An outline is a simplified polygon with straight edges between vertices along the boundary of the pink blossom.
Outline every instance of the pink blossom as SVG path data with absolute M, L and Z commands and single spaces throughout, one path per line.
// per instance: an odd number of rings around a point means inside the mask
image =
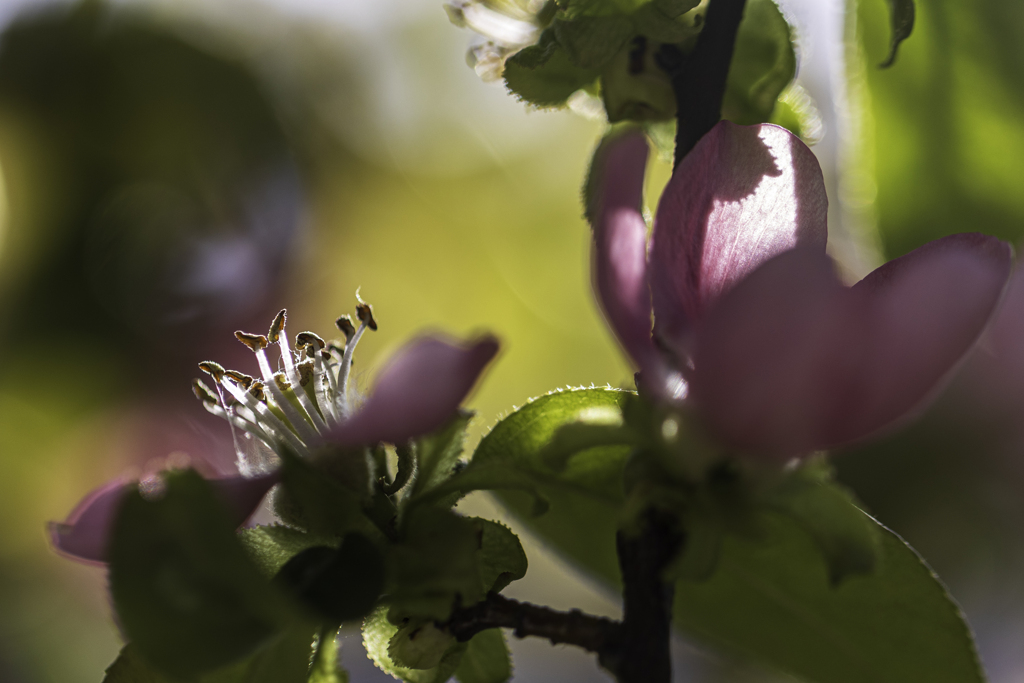
M 465 344 L 434 335 L 426 335 L 415 339 L 398 351 L 381 373 L 369 398 L 349 415 L 338 415 L 326 406 L 320 408 L 333 424 L 321 433 L 314 423 L 303 425 L 313 436 L 290 433 L 282 436 L 289 426 L 275 417 L 261 418 L 259 409 L 243 413 L 254 421 L 247 427 L 267 440 L 266 445 L 273 449 L 288 448 L 301 457 L 308 456 L 312 449 L 331 443 L 347 448 L 375 445 L 379 442 L 402 443 L 412 438 L 437 430 L 450 420 L 498 349 L 498 342 L 492 337 L 486 336 Z M 105 562 L 111 529 L 125 494 L 139 486 L 138 482 L 120 479 L 101 486 L 86 496 L 62 523 L 51 523 L 49 529 L 53 547 L 69 558 L 91 563 Z M 252 476 L 236 476 L 209 480 L 230 513 L 235 524 L 240 526 L 255 512 L 265 495 L 279 480 L 278 471 L 273 470 Z M 222 404 L 207 407 L 241 426 L 246 420 L 241 410 L 228 415 Z M 217 381 L 236 392 L 239 388 L 227 373 L 218 373 Z M 338 405 L 347 413 L 347 403 Z M 253 467 L 247 467 L 246 472 L 259 471 Z M 265 421 L 276 420 L 276 426 Z
M 786 130 L 769 124 L 744 128 L 724 121 L 707 134 L 677 167 L 661 198 L 649 243 L 641 208 L 647 145 L 639 132 L 626 133 L 607 143 L 595 161 L 595 288 L 610 325 L 641 372 L 641 386 L 660 401 L 687 405 L 720 440 L 736 449 L 784 458 L 857 440 L 885 428 L 923 406 L 977 341 L 999 302 L 1009 275 L 1012 251 L 1008 244 L 980 233 L 960 234 L 941 238 L 879 268 L 851 287 L 841 284 L 825 251 L 827 201 L 820 168 L 810 150 Z

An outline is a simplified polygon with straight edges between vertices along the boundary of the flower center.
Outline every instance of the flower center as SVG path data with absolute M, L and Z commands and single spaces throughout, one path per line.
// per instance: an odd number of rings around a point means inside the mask
M 327 342 L 313 332 L 302 332 L 295 336 L 294 348 L 290 345 L 286 329 L 287 310 L 281 310 L 274 319 L 266 336 L 239 331 L 234 336 L 255 354 L 260 372 L 260 378 L 224 368 L 214 361 L 204 361 L 198 365 L 214 382 L 213 389 L 200 379 L 193 380 L 193 390 L 208 411 L 227 420 L 230 425 L 240 473 L 244 476 L 256 476 L 277 466 L 283 448 L 304 457 L 323 444 L 325 436 L 351 413 L 350 377 L 354 351 L 366 329 L 376 330 L 377 325 L 369 305 L 360 300 L 356 310 L 358 327 L 348 315 L 338 318 L 336 325 L 345 337 L 344 341 Z M 276 371 L 272 366 L 268 351 L 271 346 L 277 346 L 279 359 Z

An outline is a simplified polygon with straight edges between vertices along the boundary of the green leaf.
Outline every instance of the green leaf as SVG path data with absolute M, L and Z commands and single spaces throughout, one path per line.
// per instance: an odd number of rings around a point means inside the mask
M 830 579 L 835 585 L 856 574 L 869 575 L 876 570 L 879 558 L 880 533 L 878 525 L 857 507 L 851 494 L 843 487 L 832 481 L 829 468 L 822 459 L 821 464 L 807 463 L 773 493 L 768 504 L 792 517 L 815 541 L 827 562 Z
M 726 538 L 717 573 L 704 583 L 681 582 L 677 584 L 676 622 L 683 630 L 699 638 L 761 660 L 802 677 L 822 683 L 901 683 L 912 680 L 933 683 L 978 683 L 984 680 L 970 633 L 960 611 L 936 577 L 916 553 L 896 535 L 878 525 L 880 566 L 874 575 L 850 577 L 837 587 L 829 580 L 828 571 L 815 544 L 795 521 L 781 516 L 766 517 L 767 535 L 761 540 Z
M 316 546 L 305 549 L 294 556 L 283 566 L 275 578 L 276 583 L 284 587 L 313 613 L 333 624 L 364 617 L 375 606 L 384 586 L 385 566 L 380 552 L 370 540 L 358 532 L 345 535 L 340 547 Z
M 437 665 L 429 669 L 414 669 L 396 664 L 389 653 L 393 639 L 399 631 L 399 627 L 389 621 L 387 617 L 388 610 L 384 607 L 380 607 L 369 615 L 364 622 L 362 632 L 364 645 L 368 655 L 381 670 L 408 683 L 444 683 L 454 674 L 467 647 L 466 643 L 454 643 L 444 650 Z
M 868 230 L 862 242 L 866 250 L 849 252 L 850 262 L 883 248 L 878 261 L 898 257 L 928 241 L 976 226 L 985 226 L 984 231 L 1015 244 L 1024 239 L 1024 194 L 1020 190 L 1024 169 L 1024 93 L 1020 85 L 1024 80 L 1024 23 L 1020 17 L 1020 4 L 1001 0 L 979 0 L 969 3 L 929 3 L 917 18 L 912 39 L 899 46 L 898 68 L 879 69 L 875 66 L 888 51 L 891 33 L 889 7 L 881 0 L 860 0 L 857 4 L 858 49 L 854 52 L 853 73 L 852 105 L 863 111 L 857 146 L 852 148 L 846 172 L 851 193 L 849 206 L 857 208 L 857 218 Z
M 415 496 L 429 491 L 447 481 L 454 474 L 463 450 L 466 430 L 474 414 L 462 411 L 443 428 L 434 434 L 420 438 L 417 442 L 416 452 L 418 469 L 411 496 Z
M 555 38 L 572 64 L 583 69 L 600 70 L 618 54 L 634 34 L 634 28 L 629 20 L 621 16 L 585 16 L 572 20 L 556 20 L 552 26 Z
M 504 683 L 511 678 L 512 668 L 509 650 L 503 632 L 499 629 L 488 629 L 477 634 L 469 641 L 467 649 L 454 675 L 460 683 Z
M 123 630 L 145 659 L 173 676 L 186 679 L 243 657 L 273 637 L 293 618 L 291 605 L 266 580 L 241 547 L 228 516 L 207 482 L 192 470 L 165 475 L 166 489 L 154 500 L 145 500 L 137 490 L 127 494 L 114 526 L 110 554 L 110 590 Z
M 737 36 L 735 50 L 727 81 L 722 113 L 724 118 L 743 125 L 751 125 L 769 120 L 777 99 L 795 76 L 796 61 L 791 28 L 773 0 L 748 0 Z
M 400 542 L 390 548 L 390 563 L 393 571 L 393 584 L 389 590 L 392 616 L 396 620 L 406 617 L 420 617 L 443 621 L 448 618 L 457 596 L 464 605 L 474 604 L 483 598 L 484 594 L 480 581 L 477 556 L 479 545 L 477 530 L 472 522 L 448 510 L 433 507 L 419 506 L 407 515 Z
M 537 45 L 525 48 L 506 61 L 504 72 L 505 84 L 509 91 L 523 101 L 539 107 L 561 107 L 573 93 L 594 83 L 598 77 L 600 70 L 576 66 L 550 33 L 546 31 Z
M 313 640 L 311 628 L 300 626 L 285 632 L 267 642 L 249 658 L 205 673 L 192 680 L 196 683 L 306 683 Z M 122 650 L 115 662 L 107 669 L 104 683 L 181 683 L 180 679 L 170 677 L 150 665 L 139 653 L 134 644 L 128 644 Z M 320 683 L 335 683 L 334 681 L 309 677 L 309 681 Z M 345 683 L 343 679 L 337 683 Z
M 278 524 L 241 529 L 238 533 L 239 540 L 250 558 L 267 578 L 273 578 L 290 558 L 302 551 L 315 546 L 337 544 L 337 539 L 315 536 L 299 529 Z
M 310 668 L 308 683 L 349 683 L 349 677 L 346 671 L 339 666 L 338 656 L 337 629 L 330 627 L 324 627 L 318 635 L 312 664 Z
M 851 576 L 835 587 L 819 547 L 803 526 L 789 515 L 765 513 L 760 516 L 756 537 L 723 536 L 711 577 L 692 576 L 704 581 L 683 580 L 676 583 L 676 625 L 684 632 L 708 644 L 762 662 L 817 683 L 892 683 L 921 680 L 931 683 L 979 683 L 983 681 L 969 630 L 958 608 L 934 574 L 902 540 L 879 524 L 875 530 L 880 539 L 877 570 L 869 576 Z M 613 538 L 620 518 L 612 502 L 569 495 L 552 501 L 550 513 L 540 517 L 528 516 L 528 502 L 520 494 L 504 492 L 497 494 L 524 524 L 578 565 L 617 589 L 619 578 Z
M 471 518 L 480 532 L 480 546 L 477 557 L 481 584 L 484 592 L 501 591 L 513 581 L 524 578 L 528 567 L 527 557 L 517 536 L 507 527 L 499 523 L 479 518 Z
M 888 68 L 895 63 L 899 46 L 902 42 L 910 36 L 913 30 L 915 19 L 915 0 L 887 0 L 890 7 L 890 17 L 891 31 L 890 50 L 887 58 L 879 67 Z
M 275 509 L 285 522 L 298 526 L 317 536 L 328 537 L 339 537 L 350 531 L 358 530 L 371 535 L 376 531 L 363 513 L 362 502 L 369 496 L 369 491 L 355 490 L 333 476 L 336 470 L 343 470 L 343 477 L 354 471 L 369 471 L 368 456 L 361 451 L 336 453 L 316 464 L 310 463 L 289 452 L 282 453 L 282 482 L 275 496 Z
M 532 508 L 535 514 L 542 514 L 552 496 L 568 490 L 605 500 L 622 500 L 622 470 L 629 452 L 627 432 L 620 430 L 588 432 L 584 440 L 575 428 L 587 426 L 607 427 L 622 422 L 622 409 L 635 395 L 630 392 L 613 389 L 577 389 L 554 392 L 532 400 L 497 423 L 479 444 L 469 465 L 444 485 L 433 491 L 436 496 L 457 492 L 464 494 L 474 490 L 523 490 L 533 495 Z M 565 448 L 586 447 L 564 462 Z M 555 437 L 560 430 L 571 425 L 571 431 L 564 434 L 561 447 Z M 601 433 L 609 440 L 602 442 L 593 437 Z M 547 461 L 552 457 L 559 466 L 557 470 Z

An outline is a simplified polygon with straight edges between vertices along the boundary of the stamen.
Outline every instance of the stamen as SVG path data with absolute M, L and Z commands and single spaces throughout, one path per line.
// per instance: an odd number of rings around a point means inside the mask
M 359 297 L 357 291 L 357 298 L 358 302 L 356 309 L 358 319 L 367 325 L 371 330 L 376 331 L 377 329 L 377 324 L 373 316 L 372 310 L 372 306 L 362 301 Z
M 368 325 L 366 321 L 362 321 L 360 325 L 351 339 L 346 346 L 338 376 L 338 392 L 337 397 L 340 415 L 343 419 L 348 417 L 351 411 L 348 400 L 348 385 L 354 351 L 358 343 L 365 331 Z
M 311 428 L 308 422 L 291 403 L 277 385 L 266 352 L 266 344 L 257 343 L 249 344 L 246 340 L 267 338 L 257 335 L 236 331 L 236 337 L 255 352 L 265 388 L 269 389 L 274 403 L 284 414 L 293 426 L 295 431 L 303 440 L 313 444 L 319 442 L 319 436 L 315 430 Z M 275 319 L 270 331 L 271 335 L 277 333 L 280 337 L 280 331 L 277 327 L 279 323 L 283 330 L 285 312 L 282 310 Z
M 282 309 L 275 318 L 271 326 L 268 338 L 272 342 L 276 342 L 279 346 L 282 360 L 284 364 L 287 376 L 294 389 L 294 394 L 299 404 L 307 415 L 318 435 L 327 432 L 327 427 L 319 413 L 314 407 L 309 398 L 301 388 L 302 383 L 297 372 L 285 329 L 286 319 L 286 310 Z
M 356 332 L 356 328 L 352 321 L 351 317 L 348 315 L 342 315 L 334 322 L 338 328 L 345 336 L 347 342 L 350 342 Z
M 213 361 L 204 361 L 199 363 L 199 368 L 211 376 L 216 382 L 217 395 L 221 406 L 228 420 L 231 431 L 233 447 L 237 458 L 242 459 L 243 455 L 238 442 L 236 427 L 233 420 L 234 414 L 232 408 L 225 398 L 223 393 L 220 388 L 227 371 L 219 364 Z
M 308 448 L 269 408 L 265 403 L 259 401 L 253 396 L 229 380 L 225 380 L 222 384 L 237 400 L 260 417 L 262 426 L 270 431 L 275 438 L 274 441 L 280 443 L 286 443 L 300 453 L 308 453 Z
M 198 367 L 204 372 L 210 375 L 215 381 L 219 382 L 226 372 L 225 368 L 219 364 L 213 361 L 203 361 L 198 364 Z
M 241 331 L 236 331 L 235 334 L 236 338 L 254 352 L 264 349 L 268 346 L 268 339 L 262 335 L 248 333 Z

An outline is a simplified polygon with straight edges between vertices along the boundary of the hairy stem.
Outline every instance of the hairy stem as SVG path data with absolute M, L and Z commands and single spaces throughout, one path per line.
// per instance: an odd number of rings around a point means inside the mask
M 661 55 L 662 66 L 670 73 L 677 106 L 677 126 L 675 160 L 676 166 L 696 144 L 721 118 L 721 108 L 735 44 L 736 35 L 747 0 L 711 0 L 705 18 L 705 23 L 693 52 L 685 57 L 670 53 Z
M 677 554 L 686 540 L 671 517 L 653 511 L 648 515 L 647 523 L 639 535 L 630 535 L 621 531 L 617 536 L 617 547 L 624 588 L 624 612 L 621 647 L 615 671 L 621 683 L 669 683 L 671 679 L 670 643 L 674 586 L 661 578 L 665 568 Z
M 603 663 L 605 657 L 616 652 L 621 638 L 621 624 L 611 619 L 585 614 L 577 610 L 563 612 L 507 598 L 493 591 L 482 602 L 466 607 L 456 607 L 448 621 L 440 626 L 446 628 L 460 641 L 465 642 L 481 631 L 491 628 L 510 628 L 518 639 L 529 636 L 546 638 L 553 644 L 569 644 L 597 654 Z

